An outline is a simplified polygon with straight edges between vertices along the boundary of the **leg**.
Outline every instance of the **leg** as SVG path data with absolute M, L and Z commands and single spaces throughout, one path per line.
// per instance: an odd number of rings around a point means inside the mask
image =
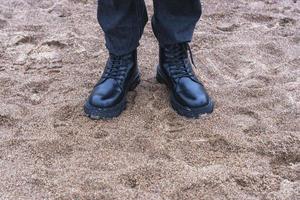
M 195 26 L 199 19 L 201 15 L 201 5 L 200 0 L 154 0 L 154 15 L 152 18 L 152 27 L 156 37 L 162 46 L 170 44 L 174 44 L 186 42 L 191 42 Z
M 146 8 L 143 0 L 99 0 L 98 13 L 98 20 L 105 34 L 106 44 L 109 51 L 109 57 L 103 73 L 100 79 L 93 89 L 84 106 L 85 113 L 92 119 L 108 119 L 119 116 L 126 107 L 126 97 L 129 90 L 133 90 L 140 82 L 140 78 L 137 63 L 137 53 L 136 49 L 143 31 L 147 18 Z
M 201 5 L 199 0 L 154 0 L 155 12 L 152 22 L 153 29 L 158 40 L 159 41 L 160 51 L 159 55 L 160 59 L 157 71 L 157 77 L 158 82 L 166 84 L 171 92 L 171 105 L 177 112 L 179 114 L 189 118 L 198 118 L 199 116 L 213 112 L 214 104 L 203 85 L 198 79 L 192 68 L 193 59 L 189 57 L 190 48 L 188 44 L 192 39 L 195 26 L 201 15 Z
M 106 46 L 110 53 L 117 55 L 121 55 L 129 53 L 136 49 L 139 44 L 139 40 L 143 32 L 144 27 L 148 19 L 145 4 L 143 0 L 98 0 L 98 20 L 101 27 L 105 34 Z

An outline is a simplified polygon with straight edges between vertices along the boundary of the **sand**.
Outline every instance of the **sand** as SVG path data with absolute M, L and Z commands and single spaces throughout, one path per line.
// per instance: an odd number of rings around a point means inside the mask
M 212 115 L 196 120 L 189 120 L 177 115 L 169 106 L 167 89 L 155 81 L 155 67 L 158 58 L 157 43 L 148 23 L 139 48 L 139 59 L 142 81 L 135 91 L 129 94 L 127 110 L 119 117 L 110 121 L 93 121 L 84 116 L 82 108 L 84 101 L 103 70 L 107 56 L 102 34 L 96 19 L 96 0 L 0 0 L 0 199 L 128 199 L 167 200 L 234 199 L 300 199 L 300 122 L 299 118 L 300 94 L 300 3 L 292 0 L 204 0 L 204 14 L 198 25 L 191 45 L 197 67 L 195 70 L 216 102 L 216 109 Z M 149 16 L 153 13 L 151 0 L 147 0 Z

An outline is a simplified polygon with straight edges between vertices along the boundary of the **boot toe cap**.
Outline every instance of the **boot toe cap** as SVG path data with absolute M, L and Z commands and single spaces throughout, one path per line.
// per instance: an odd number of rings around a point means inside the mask
M 179 82 L 179 87 L 177 88 L 177 92 L 174 93 L 177 95 L 175 95 L 177 99 L 181 104 L 191 108 L 196 108 L 203 107 L 209 104 L 209 97 L 204 87 L 199 83 L 192 81 L 194 80 L 188 79 L 190 80 L 186 79 L 184 80 Z
M 181 104 L 186 106 L 190 108 L 198 108 L 203 107 L 209 104 L 209 97 L 204 93 L 193 94 L 195 95 L 191 96 L 190 94 L 188 95 L 182 93 L 175 96 L 177 96 L 177 99 Z
M 106 80 L 105 82 L 94 88 L 94 89 L 89 99 L 90 104 L 96 107 L 101 108 L 106 108 L 111 107 L 117 104 L 121 96 L 122 92 L 117 85 L 114 80 Z
M 101 108 L 105 108 L 112 107 L 115 103 L 115 99 L 117 99 L 112 97 L 108 98 L 104 97 L 105 96 L 94 94 L 96 95 L 91 96 L 90 99 L 90 104 L 91 104 L 96 107 Z

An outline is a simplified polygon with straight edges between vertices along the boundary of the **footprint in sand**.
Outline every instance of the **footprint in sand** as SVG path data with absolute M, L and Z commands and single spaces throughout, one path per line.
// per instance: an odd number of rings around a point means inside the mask
M 40 8 L 45 9 L 49 8 L 53 6 L 55 2 L 52 0 L 27 0 L 26 3 L 27 3 L 33 7 L 37 7 Z
M 48 91 L 50 86 L 53 81 L 54 80 L 43 80 L 39 81 L 34 81 L 27 83 L 24 85 L 22 87 L 20 91 L 24 91 L 24 95 L 25 101 L 27 101 L 33 105 L 37 105 L 41 103 L 43 99 L 42 98 L 44 94 Z
M 30 44 L 36 45 L 37 43 L 37 38 L 32 35 L 18 35 L 12 39 L 11 44 L 12 45 L 19 46 L 17 45 Z
M 266 127 L 260 122 L 260 119 L 257 113 L 254 112 L 245 108 L 238 108 L 234 113 L 232 120 L 233 124 L 238 127 L 246 134 L 249 136 L 256 136 L 260 134 L 262 134 L 266 131 Z
M 33 81 L 28 83 L 24 85 L 22 90 L 24 89 L 34 94 L 38 94 L 47 92 L 51 84 L 54 80 L 42 80 L 40 81 Z
M 69 125 L 70 121 L 75 119 L 81 115 L 82 115 L 82 106 L 81 104 L 71 105 L 65 103 L 63 106 L 58 107 L 58 109 L 57 110 L 53 112 L 52 117 L 54 119 L 53 123 L 53 127 L 55 128 Z M 74 123 L 73 121 L 72 123 Z
M 250 191 L 255 191 L 266 192 L 264 191 L 268 189 L 266 188 L 275 187 L 279 187 L 279 181 L 274 176 L 267 174 L 260 174 L 254 175 L 253 173 L 241 172 L 236 174 L 235 174 L 231 177 L 239 187 L 243 188 L 243 190 Z
M 263 43 L 258 45 L 258 49 L 263 53 L 268 54 L 268 55 L 277 57 L 281 58 L 285 56 L 285 54 L 283 50 L 278 47 L 279 46 L 271 42 L 267 42 L 269 43 Z
M 286 17 L 279 20 L 279 25 L 285 27 L 286 26 L 290 26 L 291 24 L 291 26 L 296 24 L 296 20 L 295 20 L 291 18 Z
M 0 81 L 1 89 L 7 88 L 10 87 L 14 87 L 16 84 L 17 83 L 13 78 L 9 77 L 0 77 Z
M 183 119 L 182 121 L 182 117 L 177 114 L 174 110 L 171 110 L 171 112 L 165 113 L 163 116 L 162 125 L 164 134 L 167 138 L 172 140 L 174 139 L 181 138 L 183 133 L 188 130 L 187 129 L 186 123 Z
M 0 127 L 11 127 L 15 126 L 17 120 L 13 118 L 9 115 L 0 114 Z
M 61 106 L 57 111 L 55 111 L 54 115 L 54 119 L 56 119 L 60 121 L 65 122 L 74 118 L 77 113 L 77 111 L 79 107 L 80 106 L 63 105 L 65 106 Z
M 35 25 L 27 24 L 29 25 L 25 24 L 27 25 L 20 26 L 23 31 L 35 33 L 41 32 L 45 32 L 44 31 L 43 29 L 46 27 L 43 25 Z
M 109 136 L 113 133 L 114 129 L 111 129 L 105 128 L 101 125 L 97 126 L 94 126 L 89 128 L 89 131 L 85 134 L 89 137 L 93 139 L 101 141 L 103 139 L 109 138 Z
M 96 193 L 100 191 L 112 191 L 113 189 L 107 184 L 101 181 L 101 179 L 93 178 L 87 178 L 86 181 L 85 179 L 81 185 L 81 189 L 82 191 L 87 193 L 94 192 Z
M 2 127 L 12 129 L 18 127 L 19 123 L 23 117 L 24 117 L 28 114 L 28 110 L 25 106 L 21 105 L 19 105 L 3 103 L 0 102 L 0 130 L 1 128 Z
M 59 158 L 63 158 L 64 159 L 69 157 L 73 154 L 74 150 L 73 149 L 73 145 L 69 144 L 68 141 L 56 140 L 41 140 L 43 141 L 38 141 L 34 143 L 32 143 L 28 149 L 30 153 L 33 156 L 40 158 L 44 165 L 48 166 L 52 166 L 53 162 L 52 161 Z
M 158 167 L 159 168 L 151 167 L 140 167 L 138 168 L 133 170 L 129 172 L 123 174 L 119 176 L 119 182 L 124 186 L 130 188 L 134 188 L 138 187 L 141 189 L 148 189 L 156 183 L 163 179 L 166 175 L 167 172 Z
M 275 155 L 272 159 L 270 163 L 272 168 L 272 172 L 276 175 L 293 182 L 300 179 L 299 170 L 299 166 L 298 168 L 300 161 L 300 153 L 298 152 L 285 152 L 287 153 L 282 153 Z
M 246 13 L 245 15 L 244 13 L 242 17 L 247 20 L 251 22 L 258 23 L 267 23 L 272 21 L 275 19 L 272 16 L 260 14 L 250 13 Z
M 218 152 L 226 153 L 231 152 L 236 153 L 241 152 L 243 148 L 238 146 L 234 144 L 224 137 L 220 136 L 219 136 L 215 138 L 210 138 L 208 141 L 210 147 L 209 147 L 211 151 Z
M 46 41 L 44 42 L 31 52 L 30 53 L 29 58 L 33 61 L 40 64 L 43 64 L 48 68 L 52 69 L 55 68 L 60 68 L 64 65 L 62 65 L 63 57 L 62 49 L 64 49 L 67 45 L 57 40 L 49 40 L 51 41 Z M 38 66 L 41 67 L 40 65 Z
M 47 41 L 43 43 L 42 44 L 42 45 L 46 45 L 53 48 L 62 49 L 66 47 L 67 45 L 57 40 L 49 40 L 51 41 Z
M 300 153 L 298 151 L 294 151 L 292 152 L 286 152 L 278 153 L 272 158 L 271 165 L 291 165 L 300 163 Z
M 27 62 L 28 58 L 28 54 L 35 48 L 38 43 L 38 38 L 33 35 L 17 35 L 14 37 L 8 42 L 8 45 L 12 47 L 12 49 L 14 49 L 12 53 L 15 54 L 16 52 L 17 56 L 13 56 L 17 59 L 14 60 L 14 64 L 17 65 L 23 65 Z
M 130 151 L 128 152 L 143 153 L 150 151 L 155 148 L 154 147 L 152 141 L 150 138 L 146 138 L 143 136 L 137 136 L 130 142 L 128 150 Z
M 103 128 L 99 129 L 101 130 L 94 131 L 92 137 L 96 139 L 100 139 L 107 138 L 110 134 L 110 132 L 106 130 L 103 130 Z

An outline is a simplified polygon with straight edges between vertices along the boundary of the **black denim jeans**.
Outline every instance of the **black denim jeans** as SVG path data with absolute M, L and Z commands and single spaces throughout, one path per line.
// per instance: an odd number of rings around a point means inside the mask
M 118 55 L 122 55 L 130 52 L 137 48 L 140 39 L 142 35 L 144 27 L 148 20 L 147 12 L 144 0 L 98 0 L 98 21 L 105 34 L 106 46 L 111 53 Z M 201 15 L 201 5 L 200 0 L 154 0 L 154 15 L 152 18 L 152 27 L 155 35 L 161 46 L 183 42 L 191 42 L 195 26 Z

